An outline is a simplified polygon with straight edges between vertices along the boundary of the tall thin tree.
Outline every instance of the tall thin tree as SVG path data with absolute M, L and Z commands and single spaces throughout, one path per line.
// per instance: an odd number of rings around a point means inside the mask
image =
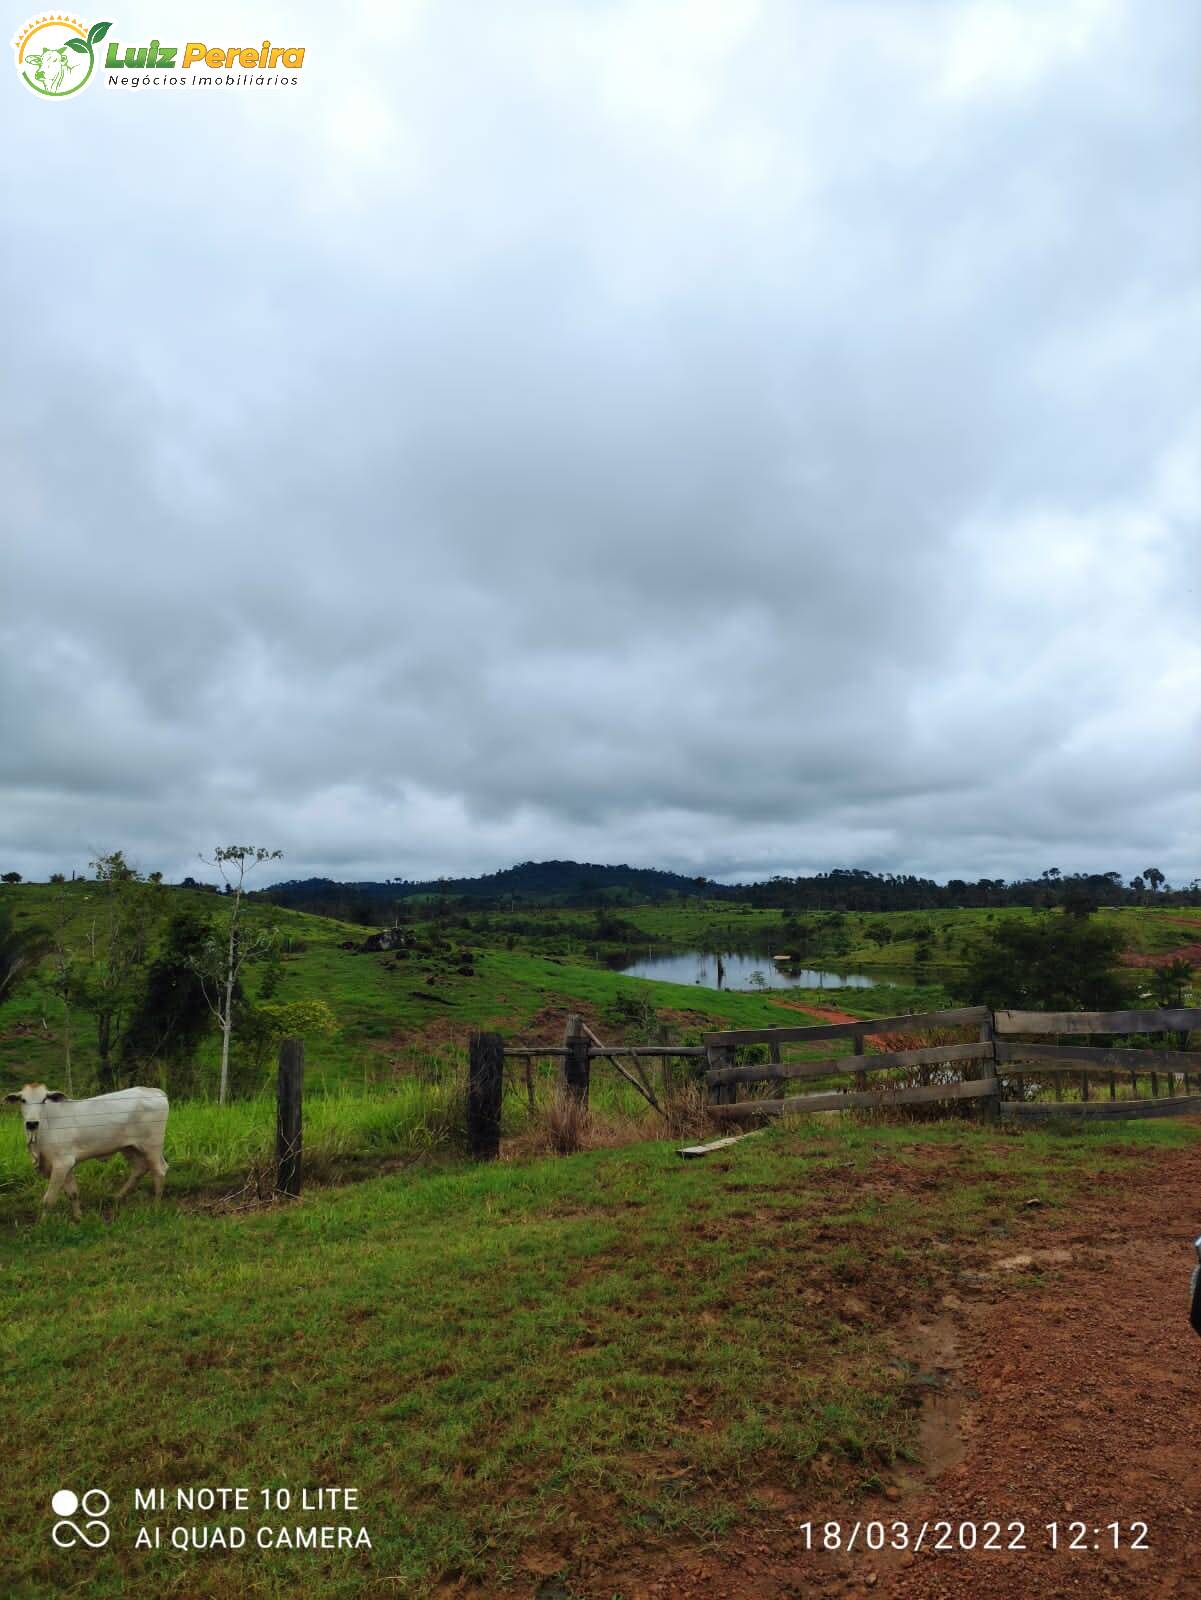
M 224 1104 L 228 1097 L 230 1047 L 232 1038 L 236 991 L 241 970 L 247 958 L 267 951 L 274 937 L 273 930 L 247 936 L 240 926 L 246 876 L 264 862 L 282 859 L 282 851 L 255 846 L 228 845 L 216 847 L 212 858 L 199 857 L 220 872 L 231 901 L 227 927 L 220 952 L 210 946 L 209 958 L 201 974 L 206 983 L 205 994 L 221 1029 L 222 1044 L 218 1102 Z

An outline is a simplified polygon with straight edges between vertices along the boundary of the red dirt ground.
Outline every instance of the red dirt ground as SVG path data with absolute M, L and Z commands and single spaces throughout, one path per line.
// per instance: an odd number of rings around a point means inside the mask
M 1187 1325 L 1185 1307 L 1191 1236 L 1201 1222 L 1201 1147 L 1156 1152 L 1117 1194 L 1100 1189 L 1053 1218 L 1032 1214 L 1018 1254 L 1012 1241 L 997 1245 L 964 1293 L 950 1295 L 905 1337 L 905 1351 L 937 1374 L 923 1432 L 924 1467 L 918 1481 L 899 1480 L 882 1495 L 850 1504 L 802 1504 L 782 1495 L 778 1522 L 730 1536 L 726 1548 L 657 1550 L 627 1557 L 612 1572 L 589 1572 L 579 1593 L 601 1600 L 791 1600 L 887 1596 L 907 1600 L 1102 1600 L 1112 1596 L 1183 1600 L 1201 1595 L 1197 1534 L 1201 1523 L 1201 1343 Z M 906 1524 L 1019 1522 L 1025 1525 L 1024 1551 L 826 1554 L 806 1550 L 801 1524 L 830 1518 Z M 1117 1520 L 1129 1545 L 1131 1522 L 1146 1522 L 1148 1550 L 1091 1548 L 1113 1537 L 1092 1532 Z M 1084 1523 L 1086 1550 L 1068 1550 L 1071 1522 Z M 1051 1549 L 1048 1523 L 1059 1523 L 1061 1549 Z
M 1169 951 L 1155 954 L 1127 951 L 1122 956 L 1122 965 L 1139 968 L 1152 968 L 1167 965 L 1175 961 L 1183 959 L 1194 965 L 1201 963 L 1201 943 L 1192 943 L 1177 947 Z
M 773 999 L 773 1004 L 792 1010 L 801 1011 L 824 1022 L 839 1023 L 860 1021 L 865 1019 L 853 1016 L 847 1012 L 831 1008 Z
M 1196 966 L 1201 960 L 1201 943 L 1193 942 L 1168 951 L 1151 954 L 1132 950 L 1124 952 L 1122 958 L 1123 965 L 1139 968 L 1156 967 L 1168 964 L 1179 959 L 1184 959 Z M 1192 929 L 1201 928 L 1201 918 L 1183 914 L 1169 915 L 1165 914 L 1161 920 L 1183 927 Z

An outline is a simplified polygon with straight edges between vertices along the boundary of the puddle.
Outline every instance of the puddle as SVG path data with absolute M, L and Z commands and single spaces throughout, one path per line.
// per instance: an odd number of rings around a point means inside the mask
M 1032 1269 L 1039 1270 L 1045 1266 L 1064 1265 L 1073 1260 L 1073 1253 L 1066 1248 L 1056 1247 L 1039 1250 L 1023 1251 L 997 1261 L 990 1270 L 994 1272 L 1009 1272 Z
M 918 1433 L 918 1460 L 907 1474 L 898 1475 L 897 1486 L 905 1494 L 928 1484 L 963 1459 L 966 1453 L 963 1424 L 968 1402 L 961 1381 L 961 1363 L 957 1330 L 950 1317 L 928 1319 L 910 1325 L 905 1334 L 903 1364 L 911 1385 L 920 1395 L 921 1410 Z

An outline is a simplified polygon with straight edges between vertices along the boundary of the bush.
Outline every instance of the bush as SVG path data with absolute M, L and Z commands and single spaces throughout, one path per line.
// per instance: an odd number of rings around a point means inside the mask
M 670 1043 L 671 1028 L 661 1021 L 655 1008 L 649 1000 L 637 995 L 620 993 L 608 1005 L 605 1012 L 606 1020 L 624 1035 L 631 1036 L 634 1042 L 645 1043 Z
M 253 1088 L 255 1078 L 265 1069 L 273 1053 L 284 1038 L 299 1037 L 307 1040 L 329 1036 L 337 1031 L 337 1019 L 326 1002 L 317 998 L 280 1003 L 266 1001 L 254 1006 L 244 1001 L 238 1010 L 234 1032 L 234 1042 L 240 1068 L 249 1070 L 239 1072 L 239 1090 Z
M 1120 1009 L 1126 997 L 1114 970 L 1124 945 L 1121 933 L 1075 915 L 1053 914 L 1037 922 L 1009 921 L 1001 924 L 969 955 L 961 993 L 969 1002 L 999 1008 L 1063 1011 Z

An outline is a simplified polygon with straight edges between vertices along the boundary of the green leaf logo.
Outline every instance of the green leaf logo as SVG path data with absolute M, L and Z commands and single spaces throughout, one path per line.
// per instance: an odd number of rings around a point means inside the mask
M 89 53 L 89 45 L 77 37 L 73 37 L 65 41 L 65 47 L 79 53 Z
M 92 47 L 104 37 L 112 26 L 111 21 L 97 22 L 89 29 L 87 36 L 87 44 Z

